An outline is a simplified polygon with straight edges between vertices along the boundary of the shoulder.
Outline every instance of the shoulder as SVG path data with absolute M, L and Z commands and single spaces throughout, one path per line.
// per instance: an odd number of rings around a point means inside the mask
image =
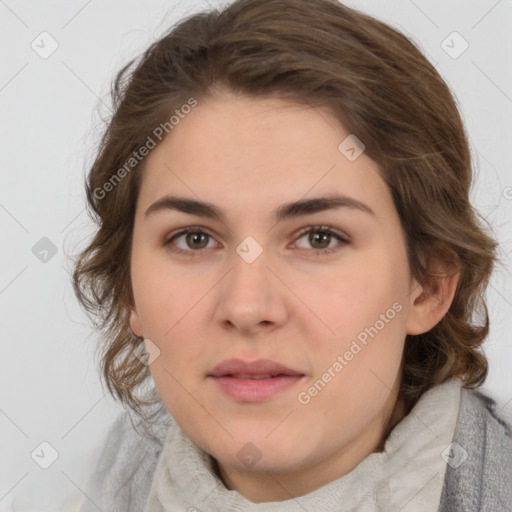
M 441 500 L 440 512 L 468 511 L 473 510 L 498 512 L 512 510 L 512 488 L 510 484 L 512 477 L 512 425 L 510 414 L 506 413 L 506 404 L 498 404 L 495 399 L 482 391 L 474 389 L 462 388 L 459 412 L 447 466 Z
M 85 495 L 81 512 L 97 511 L 99 507 L 104 510 L 124 512 L 143 510 L 151 482 L 153 473 L 164 443 L 167 431 L 173 420 L 165 406 L 161 402 L 154 413 L 151 423 L 146 430 L 139 420 L 135 418 L 133 413 L 125 411 L 117 418 L 109 430 L 104 446 L 96 468 L 85 487 Z
M 461 439 L 470 447 L 479 447 L 483 455 L 487 456 L 493 454 L 494 458 L 494 463 L 512 472 L 512 420 L 510 415 L 507 411 L 507 404 L 498 404 L 496 400 L 483 391 L 461 388 L 461 403 L 455 432 L 455 436 Z

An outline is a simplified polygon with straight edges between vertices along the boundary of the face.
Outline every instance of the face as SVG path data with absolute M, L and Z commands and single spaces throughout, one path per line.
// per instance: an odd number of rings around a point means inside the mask
M 301 482 L 300 475 L 315 474 L 301 489 L 344 475 L 378 446 L 384 425 L 395 406 L 405 335 L 421 328 L 413 303 L 422 291 L 409 274 L 404 235 L 389 191 L 374 162 L 364 153 L 351 152 L 346 131 L 327 110 L 307 108 L 275 99 L 252 99 L 227 95 L 201 101 L 147 157 L 136 209 L 132 251 L 131 274 L 135 305 L 130 316 L 131 329 L 161 351 L 149 368 L 161 398 L 182 430 L 200 447 L 215 457 L 221 470 L 235 482 L 268 472 L 281 475 L 282 481 Z M 228 366 L 216 371 L 218 365 L 232 358 L 248 364 L 265 358 L 283 366 Z M 208 210 L 161 199 L 170 196 L 213 204 L 218 217 Z M 282 205 L 341 195 L 345 201 L 312 202 L 306 207 L 287 208 Z

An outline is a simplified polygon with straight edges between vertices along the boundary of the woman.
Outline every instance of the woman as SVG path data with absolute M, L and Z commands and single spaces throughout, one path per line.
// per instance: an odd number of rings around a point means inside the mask
M 113 426 L 97 469 L 86 489 L 82 510 L 156 511 L 297 510 L 453 511 L 511 510 L 512 430 L 491 399 L 476 390 L 487 377 L 487 361 L 480 348 L 490 329 L 483 294 L 497 259 L 495 241 L 486 233 L 469 201 L 471 161 L 463 123 L 447 84 L 410 40 L 383 23 L 332 0 L 237 0 L 222 10 L 189 16 L 152 45 L 128 75 L 132 62 L 118 74 L 114 89 L 114 112 L 87 180 L 87 199 L 98 224 L 98 232 L 76 263 L 73 282 L 80 302 L 99 319 L 106 336 L 101 366 L 109 391 L 129 409 Z M 478 324 L 471 320 L 477 312 L 484 319 Z

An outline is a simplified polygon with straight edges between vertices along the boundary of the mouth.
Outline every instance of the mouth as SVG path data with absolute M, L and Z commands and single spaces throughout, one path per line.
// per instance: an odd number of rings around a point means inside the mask
M 224 394 L 238 401 L 247 402 L 255 402 L 268 400 L 277 394 L 291 389 L 306 376 L 299 371 L 285 366 L 275 361 L 264 359 L 248 362 L 237 359 L 231 359 L 222 362 L 208 375 L 217 385 Z
M 219 364 L 210 372 L 209 376 L 216 377 L 222 377 L 229 376 L 239 378 L 262 378 L 260 379 L 282 376 L 292 376 L 303 375 L 302 372 L 286 366 L 276 361 L 268 359 L 260 359 L 253 361 L 246 361 L 239 359 L 227 359 Z
M 242 380 L 252 379 L 257 380 L 273 378 L 284 376 L 286 374 L 258 374 L 225 374 L 227 375 L 222 375 L 222 377 L 231 377 L 237 379 L 244 379 Z

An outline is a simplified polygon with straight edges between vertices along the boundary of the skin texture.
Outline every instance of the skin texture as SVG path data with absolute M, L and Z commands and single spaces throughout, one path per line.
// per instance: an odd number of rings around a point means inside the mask
M 278 501 L 307 493 L 348 473 L 370 453 L 381 450 L 385 425 L 392 418 L 397 423 L 404 416 L 396 399 L 400 381 L 400 364 L 406 334 L 417 334 L 428 331 L 445 316 L 455 293 L 458 275 L 444 279 L 436 290 L 425 290 L 410 278 L 404 236 L 390 193 L 378 172 L 377 164 L 363 153 L 353 162 L 337 149 L 349 134 L 326 109 L 307 108 L 276 99 L 255 99 L 225 94 L 201 101 L 147 157 L 135 215 L 132 252 L 131 275 L 135 304 L 129 320 L 132 330 L 158 347 L 160 354 L 149 367 L 159 395 L 181 428 L 196 444 L 215 458 L 218 471 L 228 489 L 235 489 L 253 502 Z M 249 361 L 261 358 L 273 359 L 306 375 L 299 384 L 262 402 L 242 402 L 225 395 L 207 375 L 221 361 L 234 357 Z M 284 203 L 335 193 L 351 196 L 370 206 L 375 216 L 350 208 L 333 209 L 275 223 L 270 213 Z M 307 404 L 299 403 L 298 394 L 307 390 L 348 350 L 358 334 L 376 323 L 395 303 L 401 310 L 351 359 Z M 148 206 L 167 194 L 208 201 L 225 210 L 225 222 L 170 210 L 144 217 Z M 248 235 L 254 238 L 264 251 L 250 264 L 235 251 Z M 322 230 L 313 238 L 298 233 L 303 227 L 329 226 L 350 241 L 344 244 L 334 236 L 322 243 Z M 196 239 L 183 235 L 164 245 L 180 228 L 199 226 L 208 236 Z M 250 468 L 238 454 L 248 442 L 253 444 L 260 459 Z M 317 254 L 324 247 L 337 248 L 329 254 Z M 173 245 L 185 254 L 170 252 Z

